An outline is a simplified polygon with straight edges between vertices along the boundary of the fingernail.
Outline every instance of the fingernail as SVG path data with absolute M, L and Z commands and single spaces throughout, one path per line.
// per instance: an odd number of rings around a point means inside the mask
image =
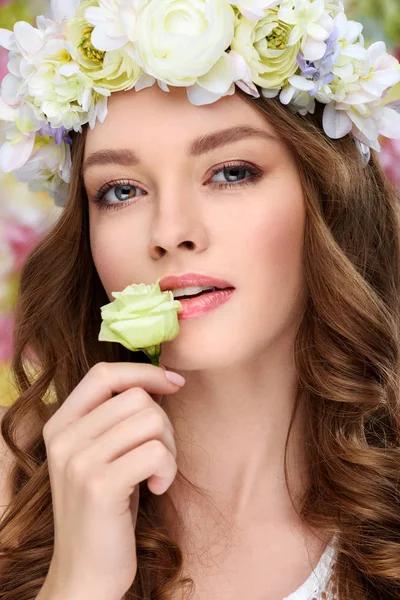
M 165 373 L 166 377 L 170 382 L 179 386 L 183 386 L 185 383 L 185 379 L 180 375 L 174 372 L 168 371 L 166 369 Z

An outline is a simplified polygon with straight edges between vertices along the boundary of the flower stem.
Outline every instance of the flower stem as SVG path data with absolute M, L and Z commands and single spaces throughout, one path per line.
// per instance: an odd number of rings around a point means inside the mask
M 159 357 L 151 357 L 151 364 L 157 366 L 159 366 Z
M 161 344 L 158 344 L 158 345 L 151 347 L 143 349 L 143 350 L 150 360 L 152 365 L 159 366 L 159 360 L 161 352 Z

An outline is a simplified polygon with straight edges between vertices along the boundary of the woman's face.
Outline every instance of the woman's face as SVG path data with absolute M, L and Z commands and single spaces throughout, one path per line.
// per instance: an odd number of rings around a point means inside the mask
M 88 132 L 85 150 L 84 180 L 89 202 L 91 248 L 95 266 L 111 302 L 111 292 L 121 290 L 133 283 L 152 283 L 165 276 L 198 273 L 228 281 L 236 290 L 227 302 L 196 317 L 180 320 L 180 332 L 177 338 L 162 345 L 161 363 L 170 368 L 192 370 L 251 364 L 255 357 L 261 358 L 283 340 L 292 335 L 302 313 L 304 298 L 304 280 L 302 260 L 305 214 L 305 205 L 297 167 L 292 156 L 264 117 L 236 93 L 206 106 L 196 107 L 189 102 L 184 88 L 172 88 L 168 94 L 155 85 L 138 93 L 133 90 L 111 95 L 106 121 Z M 250 127 L 262 132 L 250 135 Z M 103 200 L 95 205 L 97 193 Z

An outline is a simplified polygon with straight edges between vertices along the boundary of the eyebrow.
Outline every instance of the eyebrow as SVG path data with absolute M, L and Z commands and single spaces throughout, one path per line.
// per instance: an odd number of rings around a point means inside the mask
M 236 126 L 207 134 L 193 140 L 189 147 L 188 151 L 190 156 L 197 157 L 213 150 L 219 147 L 251 137 L 259 137 L 264 138 L 270 141 L 278 141 L 277 137 L 263 129 L 250 126 Z M 107 150 L 106 149 L 97 151 L 89 155 L 85 160 L 83 164 L 83 172 L 93 166 L 102 166 L 110 164 L 117 164 L 123 166 L 130 166 L 140 164 L 140 160 L 137 154 L 131 149 Z

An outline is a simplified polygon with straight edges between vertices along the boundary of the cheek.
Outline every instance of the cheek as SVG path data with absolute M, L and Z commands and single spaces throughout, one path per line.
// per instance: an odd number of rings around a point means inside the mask
M 264 259 L 271 266 L 275 265 L 279 271 L 285 268 L 290 269 L 298 260 L 301 254 L 304 236 L 304 227 L 305 215 L 301 198 L 293 198 L 294 202 L 290 208 L 284 201 L 280 206 L 275 204 L 266 213 L 263 219 L 260 218 L 254 229 L 250 238 L 250 243 L 254 251 L 263 255 Z
M 116 291 L 121 289 L 121 282 L 130 281 L 130 277 L 134 270 L 132 266 L 133 260 L 132 253 L 126 241 L 126 237 L 122 235 L 117 235 L 118 228 L 112 223 L 113 219 L 111 217 L 108 221 L 104 218 L 104 223 L 96 222 L 92 221 L 90 228 L 90 241 L 93 260 L 100 279 L 108 296 L 112 301 L 111 292 Z
M 306 210 L 303 192 L 300 182 L 296 174 L 285 170 L 273 179 L 269 181 L 266 190 L 262 191 L 256 204 L 256 214 L 251 214 L 247 224 L 248 235 L 246 242 L 250 244 L 253 254 L 260 254 L 269 263 L 290 268 L 293 261 L 297 261 L 303 242 Z
M 245 243 L 242 247 L 242 265 L 252 283 L 252 288 L 257 289 L 259 293 L 253 296 L 253 302 L 258 296 L 258 307 L 254 306 L 254 310 L 260 310 L 259 300 L 268 312 L 274 311 L 277 321 L 284 320 L 293 310 L 297 312 L 298 305 L 302 302 L 304 287 L 303 253 L 304 230 L 306 214 L 304 198 L 300 182 L 289 178 L 284 186 L 281 181 L 278 185 L 271 187 L 268 196 L 260 205 L 257 218 L 248 218 L 245 239 Z

